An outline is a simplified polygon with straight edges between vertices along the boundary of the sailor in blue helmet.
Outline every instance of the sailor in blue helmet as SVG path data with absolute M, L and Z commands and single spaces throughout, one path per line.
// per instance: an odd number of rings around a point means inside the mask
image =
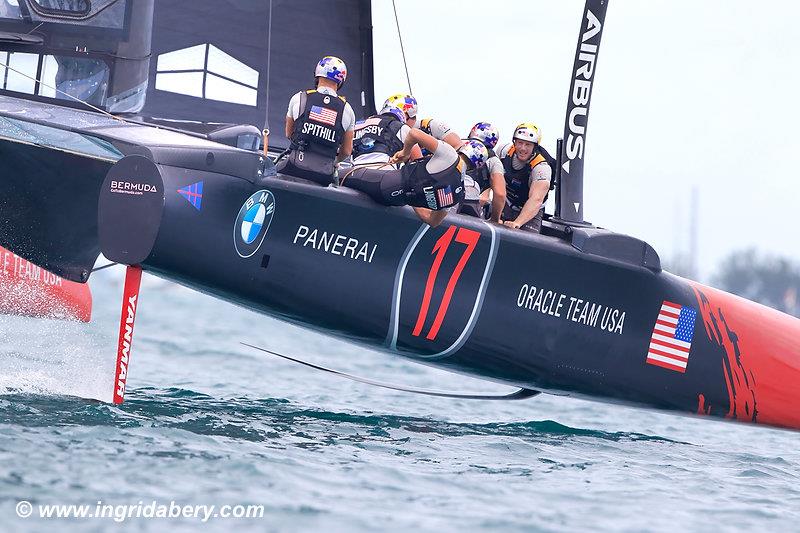
M 356 123 L 354 134 L 353 153 L 353 165 L 368 165 L 378 168 L 383 167 L 397 151 L 401 150 L 407 135 L 416 122 L 417 102 L 413 96 L 404 94 L 396 94 L 387 98 L 378 114 Z M 415 145 L 412 150 L 411 159 L 417 159 L 423 157 L 419 147 Z
M 297 92 L 290 100 L 286 116 L 285 133 L 291 142 L 289 150 L 276 164 L 278 172 L 314 181 L 323 185 L 334 183 L 336 163 L 350 156 L 352 151 L 355 116 L 353 109 L 337 92 L 345 82 L 347 71 L 344 62 L 337 57 L 327 56 L 320 60 L 315 69 L 315 89 Z
M 488 155 L 484 146 L 476 141 L 470 141 L 456 148 L 418 129 L 410 129 L 401 149 L 390 158 L 389 164 L 406 163 L 399 169 L 379 169 L 364 167 L 354 167 L 343 180 L 342 185 L 362 191 L 379 203 L 391 206 L 410 205 L 422 221 L 434 227 L 439 225 L 445 218 L 448 209 L 456 205 L 464 199 L 464 180 L 468 169 L 485 164 Z M 431 153 L 424 158 L 408 162 L 415 144 Z
M 504 169 L 502 163 L 493 150 L 499 139 L 499 133 L 496 127 L 487 122 L 479 122 L 474 125 L 469 134 L 467 139 L 479 141 L 486 147 L 489 156 L 484 166 L 468 171 L 468 175 L 473 179 L 480 193 L 479 199 L 475 199 L 468 195 L 458 212 L 483 217 L 484 206 L 491 201 L 491 208 L 489 214 L 490 220 L 499 224 L 506 199 L 506 186 L 504 178 Z

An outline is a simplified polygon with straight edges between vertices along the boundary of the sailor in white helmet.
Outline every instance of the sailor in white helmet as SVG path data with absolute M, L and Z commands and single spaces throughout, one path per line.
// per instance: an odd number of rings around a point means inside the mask
M 500 147 L 496 152 L 504 168 L 506 187 L 506 207 L 502 217 L 506 226 L 536 232 L 540 232 L 544 209 L 544 204 L 547 198 L 552 178 L 552 165 L 554 160 L 541 145 L 541 131 L 534 123 L 521 123 L 514 130 L 513 141 Z
M 315 70 L 315 89 L 297 92 L 290 100 L 286 116 L 285 133 L 291 142 L 289 151 L 275 164 L 279 172 L 311 180 L 324 185 L 333 183 L 335 176 L 335 164 L 350 156 L 352 151 L 355 116 L 353 109 L 337 92 L 346 80 L 347 70 L 344 62 L 335 56 L 326 56 L 319 61 Z

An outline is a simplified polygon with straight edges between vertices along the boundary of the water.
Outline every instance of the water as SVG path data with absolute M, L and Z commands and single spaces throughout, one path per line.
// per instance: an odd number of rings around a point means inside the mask
M 18 518 L 15 503 L 26 499 L 34 504 L 127 505 L 157 501 L 158 505 L 264 505 L 262 518 L 124 519 L 135 530 L 260 530 L 484 530 L 675 530 L 710 531 L 772 528 L 783 531 L 800 531 L 800 456 L 797 433 L 667 415 L 546 395 L 519 402 L 476 402 L 414 396 L 345 381 L 240 346 L 241 340 L 360 375 L 422 387 L 500 393 L 509 389 L 439 371 L 302 330 L 144 275 L 127 398 L 122 407 L 75 397 L 110 399 L 121 292 L 121 272 L 101 272 L 94 276 L 95 312 L 91 325 L 0 316 L 0 530 L 26 531 L 54 527 L 98 531 L 117 526 L 113 518 L 56 519 Z

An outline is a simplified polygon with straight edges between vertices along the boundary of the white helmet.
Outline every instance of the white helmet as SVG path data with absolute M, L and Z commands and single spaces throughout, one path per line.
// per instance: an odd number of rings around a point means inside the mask
M 347 69 L 344 61 L 337 57 L 333 56 L 325 56 L 318 63 L 315 70 L 315 77 L 323 77 L 337 82 L 337 87 L 340 88 L 345 82 L 347 74 Z
M 516 126 L 513 136 L 513 139 L 518 139 L 528 141 L 537 144 L 541 144 L 541 130 L 534 124 L 529 122 L 527 123 L 522 123 Z
M 459 153 L 465 155 L 475 169 L 481 168 L 489 158 L 489 154 L 485 145 L 479 141 L 470 139 L 465 142 L 458 150 Z
M 499 140 L 499 133 L 497 128 L 492 124 L 485 122 L 479 122 L 474 125 L 467 138 L 476 139 L 484 143 L 489 148 L 494 148 Z
M 379 112 L 380 115 L 387 114 L 392 114 L 402 122 L 406 122 L 406 115 L 404 111 L 400 108 L 393 105 L 385 105 Z

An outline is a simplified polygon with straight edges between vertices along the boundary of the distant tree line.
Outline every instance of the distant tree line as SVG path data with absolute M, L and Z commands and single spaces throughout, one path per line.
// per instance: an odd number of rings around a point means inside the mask
M 735 251 L 724 260 L 713 277 L 711 285 L 726 291 L 763 304 L 800 318 L 800 265 L 786 258 L 760 254 L 754 249 Z

